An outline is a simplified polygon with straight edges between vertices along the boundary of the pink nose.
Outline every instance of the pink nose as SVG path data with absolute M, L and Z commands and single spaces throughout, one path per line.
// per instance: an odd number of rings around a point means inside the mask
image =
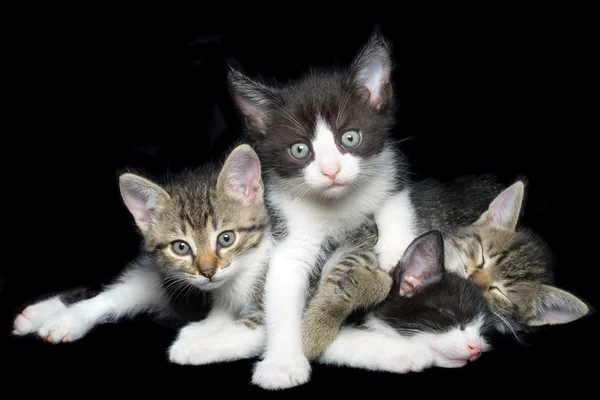
M 472 343 L 468 345 L 470 352 L 470 353 L 472 357 L 478 355 L 481 351 L 481 345 L 479 344 Z
M 340 169 L 339 165 L 336 165 L 332 166 L 322 167 L 321 171 L 322 175 L 329 177 L 331 180 L 335 179 L 340 170 Z

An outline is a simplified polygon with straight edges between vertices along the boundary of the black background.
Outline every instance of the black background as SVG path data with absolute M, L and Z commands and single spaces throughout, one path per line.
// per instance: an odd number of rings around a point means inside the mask
M 250 384 L 251 361 L 199 367 L 184 367 L 167 364 L 166 351 L 176 332 L 141 318 L 115 325 L 100 326 L 76 343 L 51 345 L 34 338 L 9 338 L 14 313 L 33 297 L 76 285 L 106 283 L 136 254 L 139 238 L 118 193 L 116 177 L 124 168 L 134 168 L 154 177 L 217 158 L 240 133 L 241 125 L 225 87 L 226 65 L 232 65 L 251 75 L 285 79 L 298 77 L 312 65 L 347 64 L 369 35 L 378 19 L 342 18 L 250 18 L 240 12 L 225 23 L 217 22 L 212 13 L 187 13 L 171 19 L 159 12 L 123 14 L 114 10 L 92 21 L 65 16 L 33 26 L 20 49 L 20 77 L 13 103 L 25 112 L 12 138 L 17 144 L 8 164 L 11 182 L 9 217 L 18 241 L 3 241 L 8 255 L 2 304 L 2 332 L 9 345 L 9 373 L 51 382 L 27 387 L 58 394 L 76 376 L 90 391 L 123 383 L 134 388 L 179 388 L 228 394 L 238 391 L 267 394 Z M 446 179 L 466 174 L 493 173 L 509 182 L 524 174 L 530 182 L 523 223 L 545 237 L 558 258 L 557 280 L 560 287 L 573 291 L 594 306 L 597 300 L 593 275 L 576 273 L 573 258 L 583 249 L 571 246 L 562 223 L 566 205 L 562 204 L 570 164 L 564 143 L 572 138 L 557 123 L 572 95 L 573 53 L 568 49 L 567 28 L 540 12 L 495 15 L 489 11 L 476 18 L 457 12 L 457 16 L 405 15 L 381 21 L 380 30 L 393 42 L 396 67 L 393 78 L 399 102 L 397 136 L 411 165 L 414 180 L 427 176 Z M 404 376 L 314 365 L 311 383 L 279 395 L 327 393 L 344 389 L 406 395 L 409 389 L 429 390 L 437 387 L 466 396 L 475 388 L 508 395 L 518 387 L 538 393 L 563 385 L 578 390 L 589 387 L 597 346 L 596 316 L 570 324 L 543 329 L 527 339 L 526 347 L 505 342 L 473 364 L 458 370 L 435 369 Z

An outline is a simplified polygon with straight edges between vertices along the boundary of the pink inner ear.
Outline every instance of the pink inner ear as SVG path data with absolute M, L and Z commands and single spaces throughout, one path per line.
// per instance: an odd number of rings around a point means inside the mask
M 401 282 L 399 294 L 402 296 L 409 296 L 414 290 L 424 279 L 423 273 L 419 273 L 421 274 L 406 276 Z
M 126 203 L 130 211 L 134 217 L 139 223 L 148 224 L 148 225 L 152 223 L 152 215 L 151 211 L 148 207 L 146 202 L 136 197 L 128 196 L 126 198 Z

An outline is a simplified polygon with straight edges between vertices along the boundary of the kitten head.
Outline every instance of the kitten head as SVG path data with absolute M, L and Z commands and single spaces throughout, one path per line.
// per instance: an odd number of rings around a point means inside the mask
M 264 169 L 279 179 L 282 189 L 295 196 L 331 199 L 339 198 L 359 188 L 390 167 L 392 154 L 386 145 L 394 119 L 392 113 L 393 104 L 391 78 L 392 65 L 389 44 L 378 35 L 374 35 L 356 57 L 351 66 L 339 71 L 315 72 L 294 83 L 282 87 L 268 86 L 252 79 L 235 70 L 230 70 L 228 79 L 234 100 L 256 145 Z
M 479 357 L 482 352 L 490 348 L 485 336 L 493 331 L 495 317 L 478 288 L 468 280 L 455 273 L 446 270 L 444 263 L 444 243 L 440 231 L 432 231 L 416 238 L 409 246 L 398 264 L 392 272 L 394 282 L 391 293 L 378 309 L 379 316 L 403 336 L 409 336 L 432 350 L 438 367 L 460 367 Z
M 535 326 L 567 323 L 579 319 L 589 312 L 587 305 L 575 296 L 552 285 L 553 273 L 552 268 L 554 260 L 551 252 L 545 242 L 531 231 L 517 228 L 523 202 L 525 186 L 523 182 L 518 181 L 500 193 L 490 204 L 488 208 L 474 224 L 459 230 L 447 238 L 446 255 L 449 268 L 463 273 L 483 291 L 485 297 L 494 308 L 517 323 L 529 326 Z
M 259 158 L 249 145 L 240 145 L 231 152 L 220 171 L 209 168 L 201 171 L 193 171 L 183 174 L 163 187 L 135 174 L 125 173 L 119 177 L 120 189 L 125 204 L 143 235 L 145 249 L 155 260 L 161 271 L 175 281 L 192 284 L 202 289 L 211 290 L 219 287 L 241 271 L 261 244 L 268 229 L 267 213 L 263 200 L 263 188 Z

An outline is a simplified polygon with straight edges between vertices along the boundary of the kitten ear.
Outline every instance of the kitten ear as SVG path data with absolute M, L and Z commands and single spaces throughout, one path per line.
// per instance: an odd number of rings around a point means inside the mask
M 156 221 L 158 212 L 170 198 L 169 194 L 159 186 L 146 179 L 131 173 L 124 173 L 119 178 L 120 193 L 127 208 L 133 216 L 138 227 L 145 233 Z
M 247 126 L 252 133 L 266 134 L 266 124 L 268 116 L 268 110 L 272 104 L 273 94 L 273 90 L 262 84 L 252 80 L 240 72 L 230 67 L 228 73 L 228 81 L 234 102 L 244 118 Z
M 368 41 L 355 58 L 352 66 L 354 83 L 358 86 L 367 88 L 370 95 L 369 99 L 371 104 L 378 109 L 382 107 L 391 97 L 392 93 L 391 82 L 392 63 L 391 56 L 391 47 L 384 37 L 375 32 Z
M 401 296 L 411 297 L 416 289 L 420 290 L 433 283 L 438 281 L 443 277 L 444 271 L 444 246 L 442 234 L 438 231 L 434 230 L 417 237 L 407 248 L 393 274 L 394 280 L 395 288 Z
M 535 318 L 526 323 L 530 326 L 536 326 L 562 324 L 568 323 L 576 320 L 588 314 L 589 308 L 583 301 L 570 293 L 561 289 L 548 285 L 541 285 L 541 287 L 537 301 Z
M 525 187 L 523 181 L 517 181 L 498 195 L 491 203 L 488 209 L 481 215 L 476 224 L 481 225 L 490 226 L 502 229 L 511 230 L 515 230 L 520 216 L 523 200 Z
M 263 186 L 261 176 L 261 165 L 258 157 L 254 150 L 246 143 L 235 148 L 230 154 L 225 162 L 218 178 L 217 185 L 229 195 L 241 201 L 246 206 L 251 205 L 263 199 Z

